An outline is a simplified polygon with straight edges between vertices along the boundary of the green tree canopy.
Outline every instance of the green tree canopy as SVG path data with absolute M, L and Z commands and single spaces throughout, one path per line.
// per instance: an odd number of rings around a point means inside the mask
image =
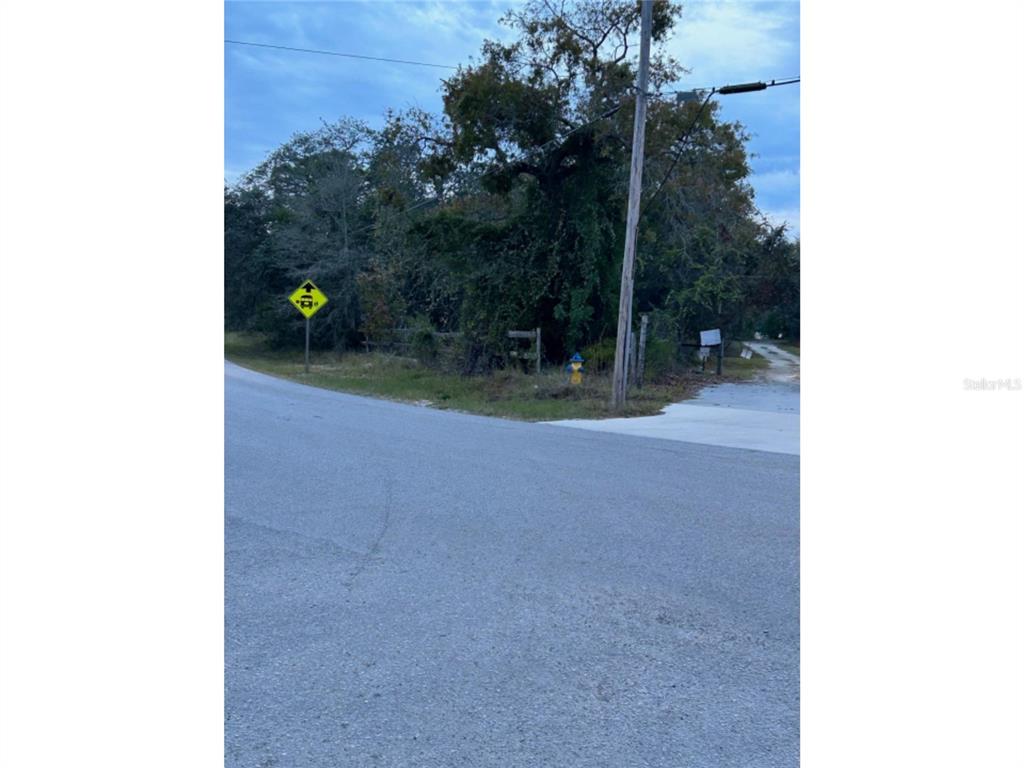
M 635 97 L 632 41 L 639 35 L 640 3 L 617 0 L 558 6 L 547 0 L 531 0 L 501 20 L 518 35 L 512 43 L 484 41 L 479 62 L 461 68 L 443 83 L 443 114 L 411 110 L 389 113 L 380 131 L 346 119 L 294 137 L 226 194 L 226 263 L 229 269 L 228 325 L 268 328 L 285 337 L 299 322 L 279 298 L 309 275 L 332 297 L 316 339 L 321 344 L 352 345 L 418 318 L 437 329 L 462 331 L 478 360 L 502 349 L 507 329 L 542 327 L 548 356 L 554 359 L 615 333 Z M 703 327 L 719 326 L 739 334 L 769 320 L 791 333 L 799 329 L 799 247 L 760 218 L 754 203 L 743 126 L 720 121 L 716 103 L 654 96 L 648 112 L 644 196 L 638 245 L 637 310 L 655 313 L 662 335 L 684 342 Z M 683 69 L 660 49 L 679 17 L 679 5 L 660 0 L 654 4 L 650 87 L 655 91 L 678 79 Z

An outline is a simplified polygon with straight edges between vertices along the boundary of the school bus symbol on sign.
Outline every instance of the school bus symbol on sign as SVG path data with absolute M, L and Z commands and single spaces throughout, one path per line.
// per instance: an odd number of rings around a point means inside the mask
M 312 316 L 327 303 L 328 299 L 310 280 L 306 280 L 304 284 L 297 289 L 289 298 L 290 302 L 308 319 Z

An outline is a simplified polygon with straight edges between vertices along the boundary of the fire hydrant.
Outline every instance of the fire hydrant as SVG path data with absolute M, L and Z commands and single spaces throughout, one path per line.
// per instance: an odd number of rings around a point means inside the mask
M 582 383 L 582 376 L 584 360 L 578 352 L 574 354 L 566 368 L 566 370 L 570 372 L 569 383 L 573 385 L 578 385 Z

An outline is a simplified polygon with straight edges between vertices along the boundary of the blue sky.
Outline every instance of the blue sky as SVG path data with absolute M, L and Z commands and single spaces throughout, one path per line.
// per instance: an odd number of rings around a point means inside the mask
M 347 115 L 379 128 L 386 109 L 416 106 L 438 114 L 441 110 L 441 79 L 449 70 L 225 44 L 225 179 L 231 183 L 295 133 Z M 452 0 L 370 1 L 349 0 L 336 2 L 226 2 L 225 7 L 225 38 L 236 40 L 454 65 L 471 63 L 484 39 L 511 39 L 511 33 L 497 21 L 515 3 L 508 0 Z M 666 49 L 690 72 L 676 87 L 684 88 L 791 77 L 800 75 L 799 2 L 704 1 L 687 3 Z M 723 118 L 742 122 L 753 136 L 747 148 L 754 155 L 752 180 L 759 208 L 775 222 L 787 221 L 793 233 L 799 233 L 800 189 L 800 85 L 772 88 L 762 92 L 720 97 Z

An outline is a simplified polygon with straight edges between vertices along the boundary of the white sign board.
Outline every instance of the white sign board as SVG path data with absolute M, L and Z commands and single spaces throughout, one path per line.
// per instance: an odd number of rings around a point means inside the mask
M 721 334 L 719 329 L 712 329 L 714 330 L 700 331 L 700 340 L 701 346 L 712 346 L 721 344 Z

